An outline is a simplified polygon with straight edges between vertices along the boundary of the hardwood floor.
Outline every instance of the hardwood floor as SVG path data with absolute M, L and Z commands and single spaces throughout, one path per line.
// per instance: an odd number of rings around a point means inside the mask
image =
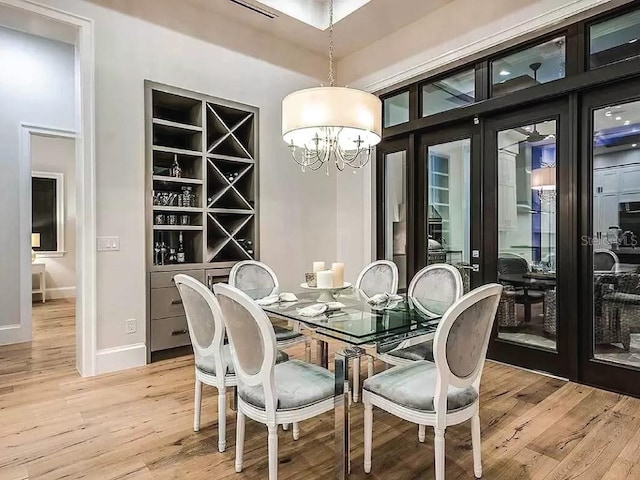
M 162 361 L 146 367 L 82 380 L 74 368 L 74 304 L 63 301 L 54 301 L 34 306 L 34 339 L 33 343 L 0 347 L 0 480 L 49 479 L 263 479 L 267 477 L 266 428 L 249 420 L 247 424 L 244 472 L 234 473 L 234 412 L 227 411 L 227 452 L 217 453 L 216 390 L 204 387 L 202 432 L 193 433 L 193 361 L 191 357 Z M 484 374 L 481 396 L 484 478 L 494 480 L 530 479 L 541 480 L 579 479 L 608 480 L 640 479 L 640 400 L 554 379 L 488 361 Z M 433 448 L 431 431 L 424 445 L 417 442 L 417 427 L 374 409 L 373 473 L 363 474 L 362 404 L 352 406 L 352 479 L 433 479 Z M 301 425 L 301 439 L 294 443 L 290 431 L 280 433 L 280 479 L 331 479 L 333 460 L 333 416 L 326 414 Z M 461 425 L 447 430 L 447 479 L 473 479 L 470 426 Z M 290 351 L 300 359 L 303 355 L 302 347 Z

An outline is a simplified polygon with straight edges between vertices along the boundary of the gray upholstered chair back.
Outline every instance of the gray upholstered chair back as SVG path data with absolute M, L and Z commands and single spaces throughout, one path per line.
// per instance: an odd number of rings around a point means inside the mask
M 229 339 L 235 371 L 240 381 L 250 386 L 261 385 L 264 389 L 267 413 L 275 415 L 275 408 L 278 403 L 273 381 L 274 369 L 276 361 L 276 339 L 272 324 L 264 312 L 247 294 L 232 286 L 220 283 L 214 285 L 214 292 L 218 299 Z
M 398 287 L 398 269 L 395 263 L 387 260 L 379 260 L 373 262 L 366 266 L 360 273 L 356 281 L 355 287 L 363 292 L 366 296 L 370 297 L 377 294 L 382 293 L 396 294 Z
M 237 288 L 248 294 L 254 300 L 278 293 L 279 284 L 276 275 L 271 268 L 261 262 L 250 260 L 237 263 L 231 270 L 229 277 L 229 285 Z
M 619 262 L 618 258 L 616 254 L 610 250 L 606 249 L 594 249 L 593 266 L 594 271 L 610 271 L 614 270 L 616 266 Z
M 214 294 L 203 284 L 192 277 L 182 274 L 178 274 L 173 278 L 179 291 L 187 319 L 188 330 L 197 364 L 201 358 L 213 356 L 216 365 L 216 372 L 226 372 L 226 365 L 222 364 L 223 360 L 221 354 L 225 329 L 219 304 Z
M 458 300 L 444 315 L 436 331 L 434 341 L 434 358 L 439 375 L 447 387 L 443 389 L 445 406 L 448 385 L 464 388 L 472 385 L 478 390 L 483 365 L 486 357 L 487 348 L 503 287 L 497 284 L 488 284 L 473 290 Z
M 463 283 L 461 275 L 458 269 L 448 264 L 434 264 L 426 267 L 421 270 L 414 276 L 409 285 L 407 295 L 417 309 L 425 314 L 429 316 L 440 316 L 463 295 Z
M 499 274 L 521 274 L 529 272 L 529 265 L 526 259 L 521 257 L 515 256 L 507 256 L 503 257 L 499 257 L 497 263 L 497 269 Z

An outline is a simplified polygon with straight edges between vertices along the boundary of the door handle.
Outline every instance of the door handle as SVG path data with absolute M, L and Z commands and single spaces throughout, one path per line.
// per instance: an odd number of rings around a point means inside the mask
M 175 330 L 171 332 L 172 337 L 173 336 L 176 336 L 183 335 L 188 333 L 188 331 L 187 329 L 184 329 L 180 330 Z
M 457 268 L 460 268 L 470 270 L 474 272 L 479 272 L 480 270 L 480 265 L 478 264 L 474 264 L 470 265 L 458 265 Z
M 181 299 L 172 299 L 171 301 L 171 305 L 179 305 L 183 303 Z

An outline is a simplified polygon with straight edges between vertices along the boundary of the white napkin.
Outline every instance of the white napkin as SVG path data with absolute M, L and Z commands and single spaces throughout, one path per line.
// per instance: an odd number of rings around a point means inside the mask
M 402 296 L 394 294 L 385 293 L 381 293 L 372 296 L 368 299 L 368 303 L 374 305 L 380 305 L 393 302 L 398 302 L 402 300 Z
M 256 300 L 256 303 L 261 306 L 267 306 L 283 302 L 294 302 L 298 300 L 294 293 L 282 292 L 284 293 L 270 295 L 266 297 Z
M 338 310 L 346 306 L 340 302 L 330 302 L 328 303 L 320 303 L 309 306 L 298 310 L 298 314 L 301 316 L 312 317 L 321 315 L 330 311 Z

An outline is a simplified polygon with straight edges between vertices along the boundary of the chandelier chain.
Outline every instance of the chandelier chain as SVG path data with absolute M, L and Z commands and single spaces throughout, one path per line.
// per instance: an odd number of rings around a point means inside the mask
M 334 42 L 333 38 L 334 28 L 333 22 L 334 14 L 334 0 L 330 0 L 329 5 L 329 18 L 330 22 L 329 27 L 329 83 L 331 87 L 335 86 L 334 65 Z

